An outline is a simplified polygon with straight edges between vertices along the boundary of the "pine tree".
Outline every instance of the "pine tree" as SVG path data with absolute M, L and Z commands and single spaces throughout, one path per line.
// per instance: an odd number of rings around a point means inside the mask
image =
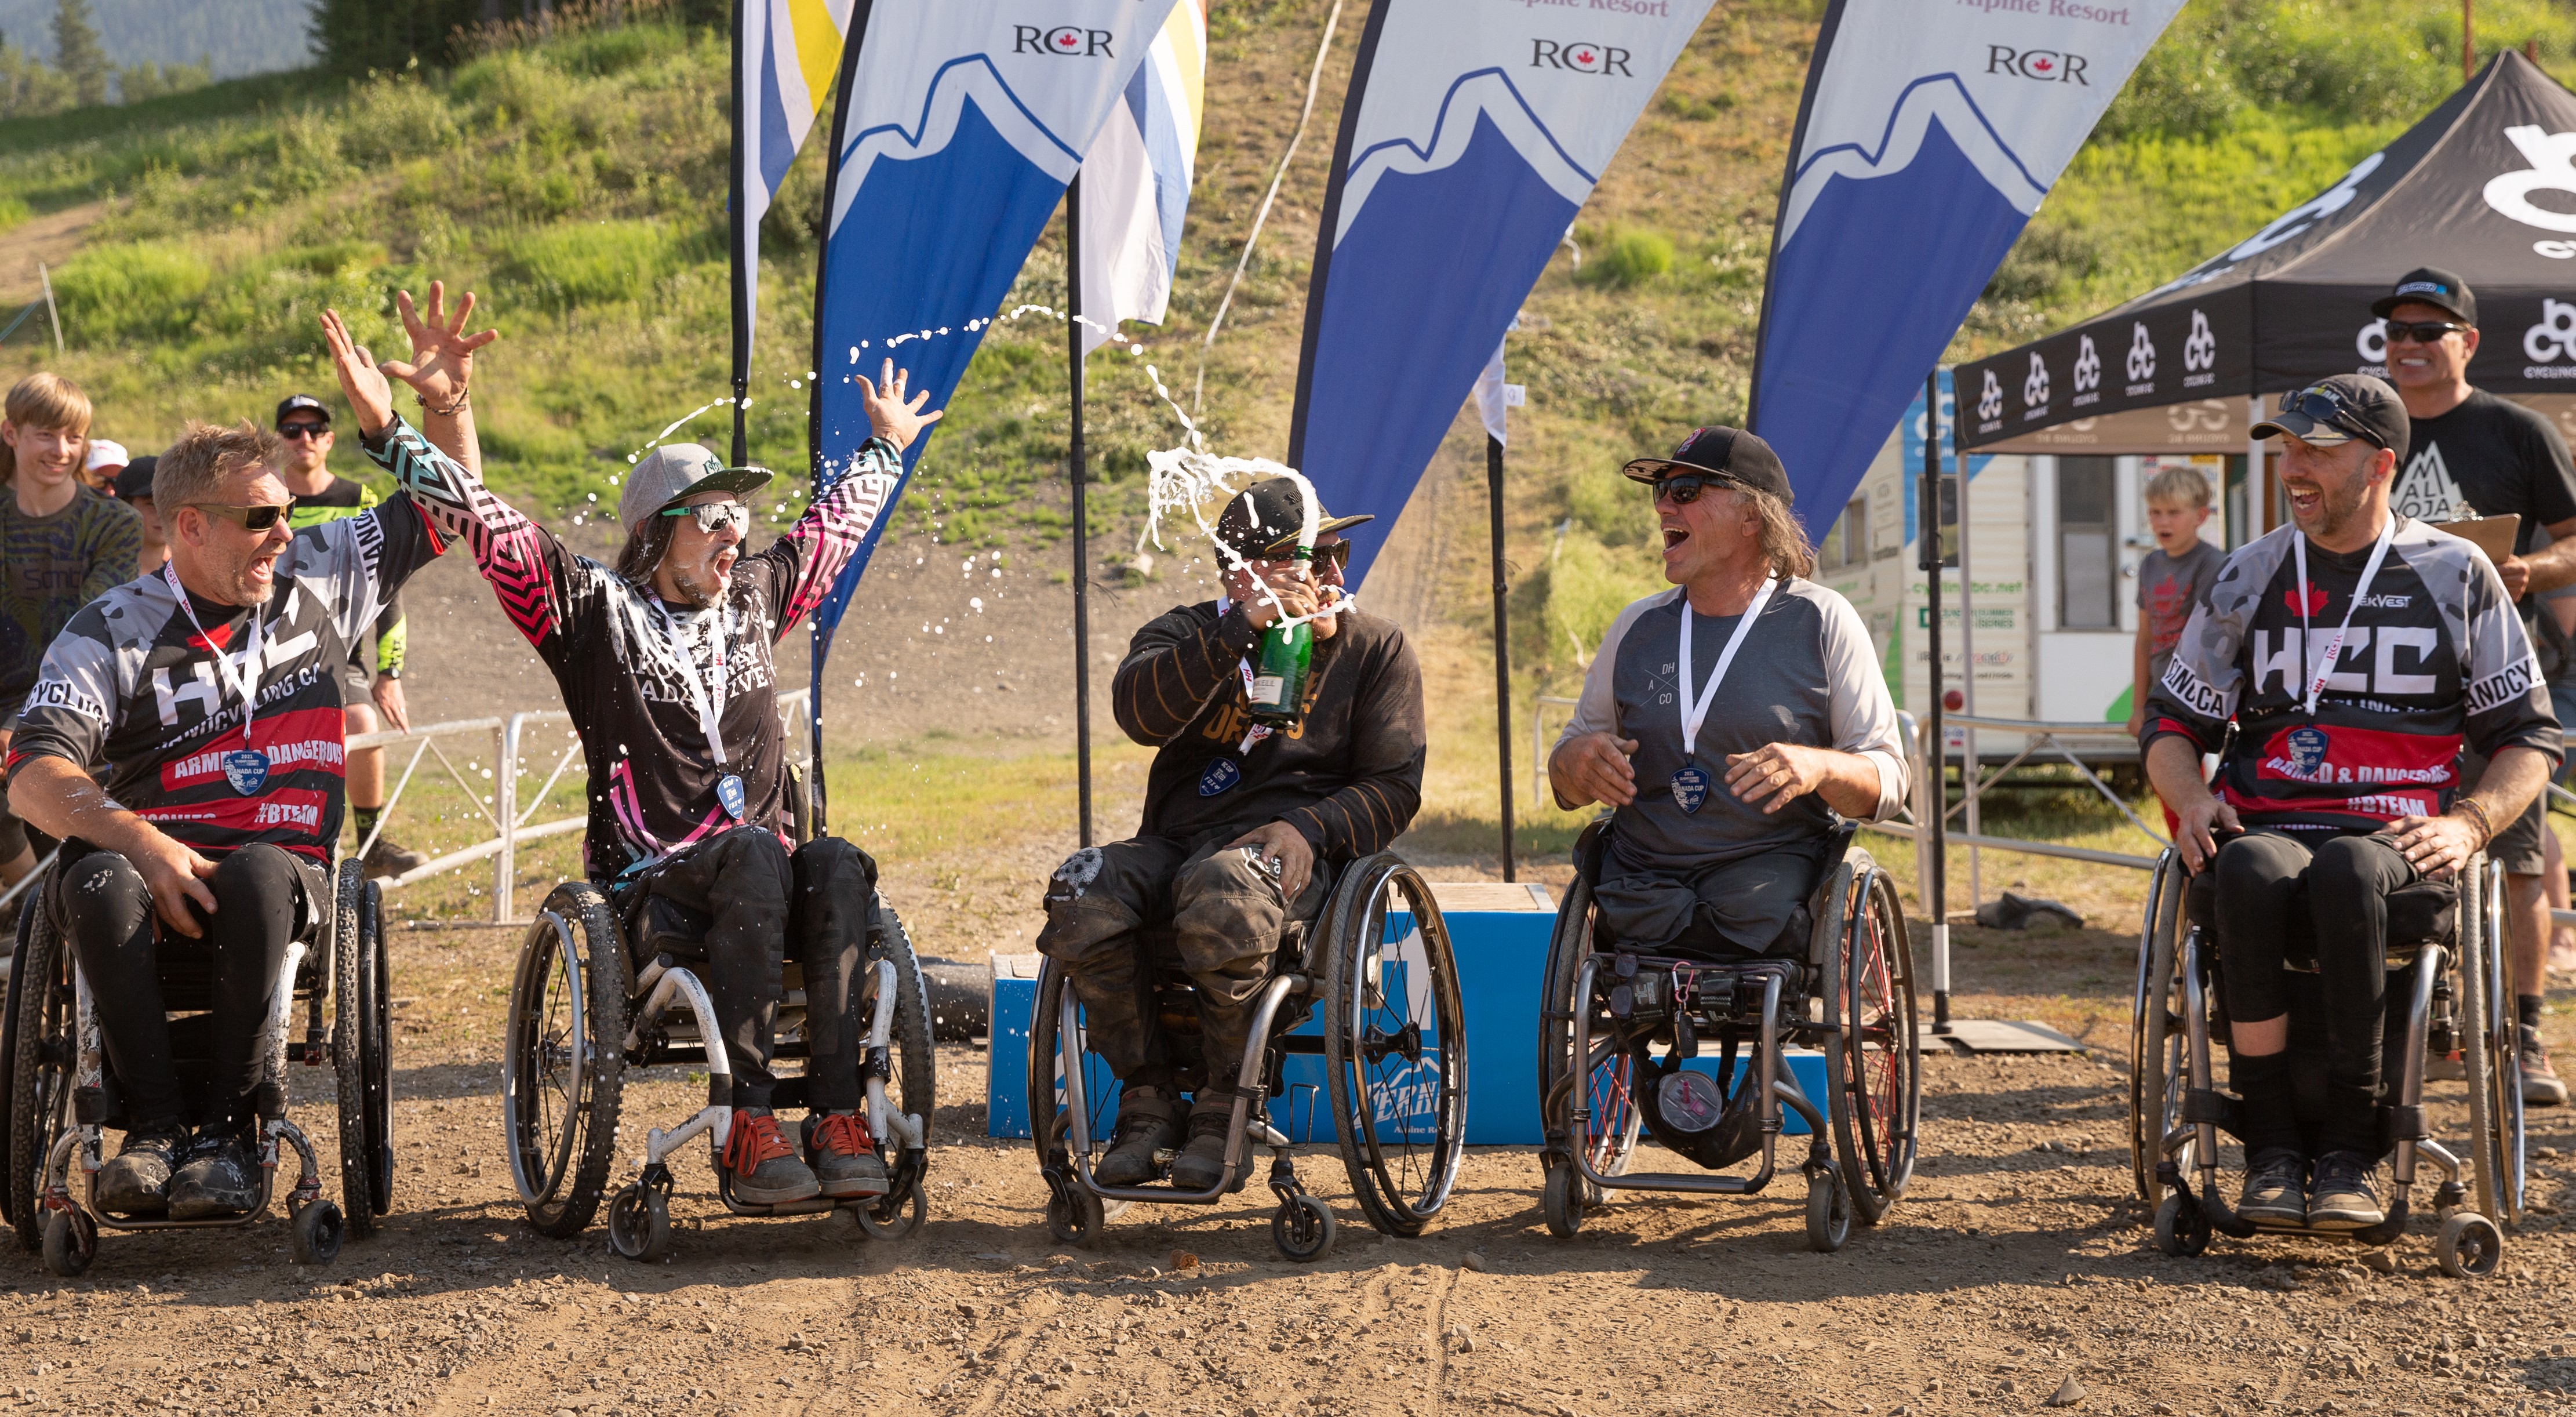
M 57 51 L 55 67 L 70 82 L 75 102 L 83 106 L 105 103 L 112 69 L 92 20 L 88 0 L 60 0 L 53 26 Z

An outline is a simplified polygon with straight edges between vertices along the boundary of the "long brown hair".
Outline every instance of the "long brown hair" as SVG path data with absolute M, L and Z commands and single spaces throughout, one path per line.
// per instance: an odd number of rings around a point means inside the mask
M 23 378 L 10 388 L 0 409 L 12 427 L 70 431 L 85 438 L 93 417 L 93 407 L 87 395 L 75 383 L 50 372 L 39 372 Z M 14 448 L 0 440 L 0 483 L 13 482 L 16 470 Z
M 617 575 L 640 587 L 648 582 L 657 566 L 666 554 L 677 529 L 678 519 L 657 514 L 648 517 L 637 529 L 631 529 L 620 552 L 615 568 Z
M 1739 485 L 1732 489 L 1755 511 L 1761 520 L 1760 547 L 1773 572 L 1784 579 L 1811 578 L 1816 567 L 1816 551 L 1787 504 L 1770 493 Z

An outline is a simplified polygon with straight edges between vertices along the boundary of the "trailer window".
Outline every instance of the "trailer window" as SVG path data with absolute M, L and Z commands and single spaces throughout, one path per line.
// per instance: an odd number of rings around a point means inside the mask
M 1867 563 L 1870 555 L 1867 498 L 1863 496 L 1850 500 L 1842 514 L 1828 531 L 1824 543 L 1819 549 L 1819 561 L 1823 569 L 1838 569 Z
M 2096 456 L 2061 456 L 2057 461 L 2058 564 L 2060 595 L 2058 623 L 2064 629 L 2094 630 L 2118 628 L 2115 487 L 2114 458 Z

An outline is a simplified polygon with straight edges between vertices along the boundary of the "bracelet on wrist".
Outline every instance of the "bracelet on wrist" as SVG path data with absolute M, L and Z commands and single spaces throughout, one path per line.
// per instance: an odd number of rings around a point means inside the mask
M 425 397 L 419 398 L 419 404 L 422 409 L 433 416 L 451 417 L 467 408 L 470 402 L 470 385 L 459 387 L 450 403 L 442 408 L 432 408 Z
M 2475 815 L 2480 833 L 2479 850 L 2483 848 L 2494 839 L 2496 833 L 2492 820 L 2484 807 L 2472 797 L 2463 794 L 2454 804 L 2454 812 L 2465 811 Z

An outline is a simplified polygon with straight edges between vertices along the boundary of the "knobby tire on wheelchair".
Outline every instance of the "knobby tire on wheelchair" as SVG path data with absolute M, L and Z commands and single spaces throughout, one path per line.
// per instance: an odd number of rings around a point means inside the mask
M 926 982 L 907 929 L 892 905 L 880 894 L 875 898 L 869 940 L 868 978 L 873 984 L 876 959 L 892 960 L 896 970 L 897 1001 L 890 1041 L 889 1096 L 900 1109 L 921 1119 L 926 1147 L 936 1106 L 935 1051 Z M 860 1017 L 873 1019 L 873 997 Z
M 1355 1194 L 1373 1226 L 1385 1234 L 1418 1236 L 1446 1203 L 1462 1160 L 1466 1048 L 1462 997 L 1449 938 L 1427 884 L 1398 858 L 1382 853 L 1351 866 L 1326 911 L 1329 956 L 1324 962 L 1326 1070 L 1345 1166 Z M 1428 1068 L 1433 1090 L 1430 1129 L 1418 1131 L 1406 1110 L 1392 1123 L 1398 1134 L 1390 1139 L 1376 1117 L 1380 1094 L 1392 1095 L 1400 1105 Z M 1385 896 L 1400 888 L 1411 908 L 1422 952 L 1417 962 L 1380 947 L 1387 916 Z M 1391 965 L 1406 984 L 1402 1003 L 1383 986 Z M 1396 1047 L 1410 1029 L 1418 1059 L 1406 1061 Z M 1410 969 L 1417 963 L 1429 972 L 1427 991 L 1415 989 Z M 1418 992 L 1428 996 L 1431 1018 L 1417 1017 L 1412 1001 Z M 1377 985 L 1382 1002 L 1371 1007 L 1363 993 Z M 1434 1050 L 1420 1047 L 1423 1032 L 1430 1032 Z
M 359 920 L 366 900 L 362 864 L 353 859 L 342 862 L 336 876 L 327 966 L 333 1013 L 331 1044 L 340 1153 L 341 1209 L 348 1233 L 363 1238 L 374 1230 L 370 1157 L 366 1121 L 366 1061 L 362 1039 L 365 1031 Z
M 568 1238 L 585 1228 L 596 1213 L 615 1155 L 629 1013 L 626 948 L 606 895 L 588 882 L 567 882 L 551 892 L 524 946 L 512 993 L 508 1049 L 517 1084 L 509 1105 L 513 1165 L 534 1197 L 524 1202 L 532 1227 L 553 1238 Z M 553 1086 L 559 1071 L 547 1065 L 547 1046 L 587 1049 L 588 1060 L 572 1097 Z M 566 1037 L 572 1018 L 554 1012 L 555 982 L 577 979 L 582 993 L 581 1038 Z M 548 916 L 559 918 L 572 933 L 584 957 L 576 976 L 559 959 L 562 942 Z
M 2182 917 L 2188 878 L 2178 857 L 2168 848 L 2152 879 L 2134 989 L 2129 1114 L 2133 1179 L 2141 1201 L 2152 1206 L 2160 1200 L 2157 1175 L 2166 1136 L 2179 1122 L 2181 1095 L 2187 1075 L 2185 1052 L 2187 1040 L 2180 1002 L 2181 984 L 2177 963 L 2182 932 L 2188 928 Z
M 42 1243 L 44 1210 L 40 1203 L 43 1169 L 51 1150 L 69 1124 L 74 996 L 69 951 L 38 900 L 29 900 L 24 913 L 28 919 L 12 968 L 11 993 L 15 999 L 10 1067 L 8 1155 L 11 1221 L 22 1249 L 35 1252 Z

